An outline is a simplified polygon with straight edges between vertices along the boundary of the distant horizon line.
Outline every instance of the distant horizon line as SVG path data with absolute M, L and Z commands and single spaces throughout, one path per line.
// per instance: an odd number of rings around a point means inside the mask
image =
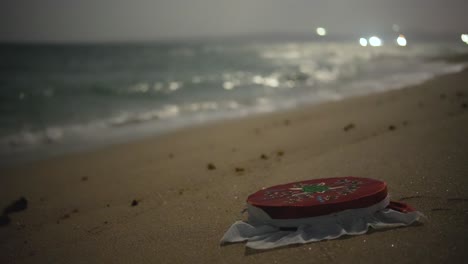
M 185 43 L 220 42 L 229 41 L 239 42 L 252 41 L 306 41 L 329 42 L 343 42 L 357 40 L 361 37 L 371 37 L 373 34 L 331 34 L 324 36 L 319 36 L 314 33 L 302 33 L 298 32 L 288 33 L 279 33 L 271 32 L 269 33 L 244 33 L 228 35 L 212 35 L 188 36 L 139 39 L 132 39 L 86 40 L 62 40 L 58 39 L 52 40 L 35 40 L 31 39 L 3 40 L 0 39 L 0 45 L 92 45 L 121 44 L 130 44 Z M 430 41 L 441 42 L 439 41 L 455 42 L 459 41 L 461 33 L 448 33 L 408 32 L 402 32 L 408 38 L 409 37 L 418 42 L 423 41 Z M 395 36 L 401 33 L 388 31 L 375 34 L 383 39 L 389 39 L 389 35 Z

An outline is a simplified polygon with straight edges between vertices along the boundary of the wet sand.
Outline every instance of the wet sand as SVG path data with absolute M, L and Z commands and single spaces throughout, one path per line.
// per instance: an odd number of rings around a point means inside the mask
M 407 263 L 460 263 L 467 259 L 468 219 L 468 69 L 460 73 L 440 77 L 414 87 L 288 111 L 190 128 L 162 136 L 114 146 L 86 153 L 72 154 L 41 161 L 0 169 L 0 208 L 6 207 L 13 201 L 23 196 L 29 201 L 25 210 L 8 214 L 11 222 L 0 227 L 0 263 L 308 263 L 312 262 Z M 428 219 L 423 224 L 334 240 L 267 251 L 247 250 L 242 243 L 220 247 L 218 241 L 230 225 L 241 217 L 240 213 L 249 194 L 265 186 L 306 179 L 338 176 L 371 177 L 387 181 L 392 199 L 406 201 L 424 213 Z

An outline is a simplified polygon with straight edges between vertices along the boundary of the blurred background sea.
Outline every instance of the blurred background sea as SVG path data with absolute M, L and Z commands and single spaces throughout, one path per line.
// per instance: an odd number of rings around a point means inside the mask
M 391 43 L 379 47 L 361 47 L 358 42 L 323 42 L 303 41 L 246 41 L 168 42 L 132 44 L 0 44 L 0 158 L 3 163 L 20 160 L 34 159 L 59 153 L 74 151 L 166 132 L 183 127 L 215 120 L 233 118 L 274 111 L 310 104 L 343 99 L 347 97 L 385 91 L 419 83 L 438 75 L 461 71 L 465 65 L 446 62 L 443 58 L 456 55 L 467 51 L 466 47 L 456 43 L 411 43 L 404 48 Z

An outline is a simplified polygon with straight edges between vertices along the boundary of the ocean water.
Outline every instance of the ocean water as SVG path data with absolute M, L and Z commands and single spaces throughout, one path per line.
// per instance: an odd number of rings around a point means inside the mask
M 465 47 L 447 43 L 429 44 L 415 44 L 405 47 L 387 45 L 378 48 L 362 47 L 355 43 L 300 42 L 177 43 L 100 45 L 0 45 L 0 163 L 39 158 L 54 154 L 94 147 L 165 132 L 178 128 L 210 121 L 275 111 L 301 105 L 341 99 L 351 96 L 383 91 L 421 82 L 437 75 L 460 71 L 465 66 L 434 59 L 467 51 Z

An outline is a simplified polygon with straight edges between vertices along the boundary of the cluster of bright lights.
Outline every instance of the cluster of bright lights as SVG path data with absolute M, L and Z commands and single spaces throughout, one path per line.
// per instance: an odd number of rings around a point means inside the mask
M 383 44 L 381 39 L 380 38 L 376 36 L 373 36 L 369 38 L 369 44 L 374 47 L 379 47 L 383 45 L 381 44 Z
M 398 45 L 403 47 L 407 45 L 407 41 L 404 35 L 400 34 L 396 41 Z
M 379 47 L 383 45 L 383 40 L 376 36 L 373 36 L 367 39 L 362 37 L 359 40 L 359 44 L 364 47 L 368 46 L 369 45 L 373 47 Z M 396 40 L 396 43 L 400 46 L 404 47 L 407 45 L 407 41 L 405 36 L 401 34 L 400 34 Z M 465 38 L 468 40 L 468 36 L 467 34 Z
M 368 39 L 364 38 L 360 38 L 359 41 L 360 45 L 364 47 L 368 46 L 369 45 L 373 47 L 379 47 L 383 45 L 383 44 L 382 40 L 378 37 L 377 36 L 373 36 Z
M 377 36 L 373 36 L 368 39 L 361 37 L 359 40 L 359 44 L 364 47 L 368 46 L 369 45 L 373 47 L 379 47 L 383 45 L 383 41 L 378 37 Z M 407 41 L 406 37 L 402 34 L 400 34 L 397 38 L 395 43 L 399 46 L 403 47 L 407 46 Z M 321 36 L 325 36 L 327 33 L 326 29 L 322 27 L 317 27 L 316 30 L 317 35 Z M 461 34 L 461 40 L 467 44 L 468 44 L 468 34 Z M 392 28 L 394 32 L 399 32 L 400 28 L 397 24 L 392 24 Z
M 366 38 L 360 38 L 359 42 L 361 46 L 366 47 L 368 44 L 368 42 Z
M 373 36 L 368 39 L 364 38 L 360 38 L 359 40 L 359 44 L 364 47 L 368 46 L 369 45 L 375 47 L 383 46 L 382 45 L 382 40 L 379 38 L 375 36 Z
M 461 37 L 462 41 L 466 43 L 467 45 L 468 43 L 468 34 L 461 34 Z
M 316 33 L 320 36 L 325 36 L 327 33 L 326 29 L 322 27 L 318 27 L 317 29 L 316 27 Z

